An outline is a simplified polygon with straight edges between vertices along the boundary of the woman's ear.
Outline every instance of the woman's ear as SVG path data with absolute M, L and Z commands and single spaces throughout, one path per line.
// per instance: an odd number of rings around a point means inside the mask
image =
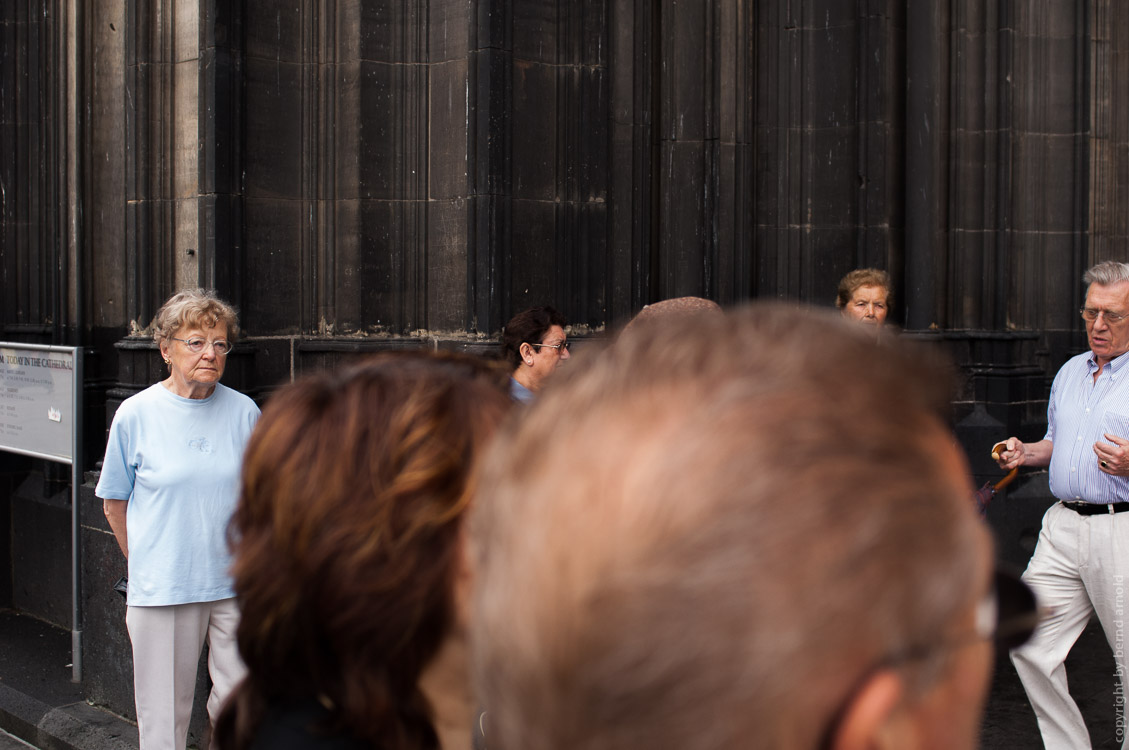
M 900 676 L 891 670 L 881 670 L 869 678 L 854 694 L 845 708 L 830 746 L 835 750 L 905 750 L 906 746 L 901 743 L 905 738 L 899 728 L 904 685 Z
M 519 352 L 524 364 L 528 365 L 532 365 L 535 351 L 533 346 L 528 343 L 522 343 L 519 348 Z
M 163 360 L 166 365 L 171 364 L 171 359 L 169 355 L 169 339 L 166 338 L 161 341 L 159 345 L 159 349 Z

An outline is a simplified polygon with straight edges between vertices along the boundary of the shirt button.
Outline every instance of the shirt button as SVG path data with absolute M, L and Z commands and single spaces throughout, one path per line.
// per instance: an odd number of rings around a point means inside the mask
M 1072 467 L 1071 470 L 1073 472 L 1075 472 L 1076 471 L 1076 467 Z
M 1090 413 L 1091 410 L 1088 407 L 1085 411 L 1086 413 Z

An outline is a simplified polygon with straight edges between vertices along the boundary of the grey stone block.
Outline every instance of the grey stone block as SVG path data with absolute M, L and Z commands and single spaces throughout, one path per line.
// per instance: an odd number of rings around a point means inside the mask
M 244 325 L 260 334 L 298 333 L 303 319 L 302 283 L 309 273 L 303 271 L 303 233 L 309 217 L 308 208 L 300 201 L 256 199 L 246 198 L 243 205 L 245 262 L 255 270 L 254 281 L 246 286 L 242 314 Z
M 428 5 L 429 16 L 427 26 L 429 36 L 428 45 L 429 59 L 432 64 L 464 60 L 469 47 L 472 5 L 460 0 L 432 0 Z
M 246 197 L 286 198 L 293 199 L 301 197 L 301 171 L 303 148 L 302 118 L 295 108 L 295 92 L 301 91 L 304 68 L 295 63 L 255 58 L 247 58 L 243 67 L 246 96 L 243 108 L 246 139 L 242 152 L 244 161 L 243 187 Z
M 428 120 L 429 130 L 428 162 L 429 166 L 428 198 L 442 200 L 464 197 L 468 194 L 468 171 L 470 166 L 467 150 L 467 129 L 468 107 L 466 95 L 468 83 L 468 65 L 465 59 L 433 64 L 429 68 Z
M 468 287 L 468 268 L 465 252 L 468 225 L 467 204 L 463 198 L 443 201 L 435 200 L 428 203 L 427 220 L 427 328 L 433 331 L 452 331 L 465 330 Z
M 139 743 L 136 727 L 113 715 L 82 702 L 52 709 L 43 718 L 38 726 L 41 747 L 45 750 L 137 750 Z

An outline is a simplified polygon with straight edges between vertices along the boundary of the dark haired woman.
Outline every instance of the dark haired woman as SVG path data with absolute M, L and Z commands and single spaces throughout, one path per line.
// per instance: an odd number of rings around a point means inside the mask
M 532 402 L 545 383 L 562 363 L 570 358 L 569 343 L 564 329 L 568 324 L 564 316 L 552 307 L 543 306 L 529 309 L 515 315 L 503 328 L 503 341 L 506 358 L 513 369 L 510 384 L 512 397 L 517 401 L 524 403 Z
M 306 748 L 468 749 L 474 705 L 469 696 L 462 616 L 466 582 L 462 559 L 462 529 L 475 459 L 511 405 L 503 378 L 485 364 L 467 357 L 421 353 L 380 356 L 339 374 L 320 374 L 281 389 L 268 404 L 246 452 L 241 498 L 232 522 L 235 588 L 243 610 L 237 641 L 250 673 L 233 695 L 216 729 L 222 750 Z

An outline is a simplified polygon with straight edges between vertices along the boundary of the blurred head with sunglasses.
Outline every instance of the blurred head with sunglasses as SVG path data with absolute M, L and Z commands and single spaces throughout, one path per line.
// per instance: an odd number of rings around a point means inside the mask
M 942 418 L 949 396 L 948 366 L 903 342 L 878 343 L 839 316 L 770 303 L 730 313 L 634 325 L 587 369 L 547 396 L 525 420 L 509 425 L 487 459 L 472 522 L 472 554 L 476 568 L 473 659 L 491 750 L 602 748 L 699 749 L 724 747 L 960 750 L 976 746 L 996 633 L 1023 639 L 1034 603 L 1015 594 L 1007 577 L 998 588 L 989 536 L 973 509 L 968 468 Z

